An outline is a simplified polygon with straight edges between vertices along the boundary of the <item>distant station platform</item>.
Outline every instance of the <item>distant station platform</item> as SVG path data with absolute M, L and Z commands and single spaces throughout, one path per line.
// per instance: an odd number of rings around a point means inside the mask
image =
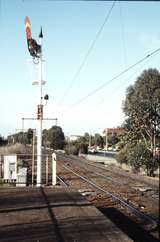
M 107 242 L 126 242 L 133 241 L 119 229 L 96 208 L 89 203 L 81 194 L 74 190 L 69 188 L 51 187 L 29 188 L 31 187 L 19 188 L 0 188 L 0 242 L 51 242 Z

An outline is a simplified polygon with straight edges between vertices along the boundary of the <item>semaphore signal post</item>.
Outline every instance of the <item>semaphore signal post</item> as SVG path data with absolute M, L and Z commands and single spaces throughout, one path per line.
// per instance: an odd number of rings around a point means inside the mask
M 43 97 L 42 87 L 45 83 L 45 82 L 42 77 L 42 66 L 43 62 L 42 57 L 42 42 L 43 38 L 42 27 L 39 35 L 39 44 L 37 43 L 35 39 L 32 38 L 30 21 L 28 15 L 25 19 L 25 26 L 27 41 L 28 48 L 29 52 L 33 59 L 33 63 L 36 65 L 38 65 L 38 81 L 34 81 L 33 84 L 34 85 L 38 85 L 39 91 L 38 97 L 37 114 L 37 161 L 37 185 L 38 187 L 41 186 L 42 182 L 42 176 L 41 178 L 42 171 L 41 173 L 42 161 L 42 120 L 44 120 L 43 117 L 43 99 L 48 100 L 48 95 L 46 95 Z M 27 119 L 31 119 L 33 120 L 35 118 L 25 118 Z M 53 120 L 51 119 L 44 119 L 47 120 Z M 56 121 L 58 120 L 56 119 L 55 119 Z

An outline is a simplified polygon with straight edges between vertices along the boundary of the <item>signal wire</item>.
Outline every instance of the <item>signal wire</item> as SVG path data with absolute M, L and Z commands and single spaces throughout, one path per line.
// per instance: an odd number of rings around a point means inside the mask
M 87 52 L 83 60 L 75 74 L 68 87 L 64 93 L 59 103 L 59 104 L 63 104 L 62 103 L 64 99 L 67 95 L 72 87 L 75 81 L 79 75 L 88 58 L 96 43 L 96 42 L 98 39 L 102 31 L 110 16 L 116 1 L 117 0 L 114 0 L 114 1 L 105 18 L 103 23 L 98 31 Z

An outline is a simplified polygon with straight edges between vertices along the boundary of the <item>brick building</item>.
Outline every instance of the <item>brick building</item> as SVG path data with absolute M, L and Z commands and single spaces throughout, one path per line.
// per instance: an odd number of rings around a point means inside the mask
M 104 136 L 105 134 L 112 135 L 116 134 L 118 136 L 124 133 L 124 129 L 119 127 L 120 128 L 105 128 L 103 132 Z

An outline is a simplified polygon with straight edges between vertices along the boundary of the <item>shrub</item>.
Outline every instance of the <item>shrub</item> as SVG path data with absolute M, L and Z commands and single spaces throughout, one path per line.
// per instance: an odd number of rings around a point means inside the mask
M 88 154 L 88 144 L 82 143 L 81 143 L 77 145 L 78 151 L 79 153 L 84 154 Z
M 70 144 L 65 146 L 65 150 L 66 154 L 70 155 L 68 154 L 77 155 L 78 155 L 79 151 L 77 146 L 73 144 Z
M 146 145 L 142 142 L 137 143 L 131 150 L 130 148 L 130 151 L 127 156 L 128 162 L 132 167 L 135 172 L 139 171 L 141 167 L 146 167 L 146 165 L 150 164 L 152 160 L 152 155 L 151 151 L 147 149 Z
M 148 176 L 154 177 L 155 174 L 154 173 L 155 170 L 157 170 L 160 164 L 160 159 L 157 157 L 153 158 L 152 157 L 149 161 L 144 164 L 144 168 L 146 171 Z
M 19 143 L 17 143 L 13 145 L 8 146 L 10 145 L 4 147 L 0 147 L 0 154 L 4 155 L 15 154 L 30 154 L 31 150 L 31 148 Z
M 66 154 L 78 155 L 80 153 L 87 154 L 88 152 L 88 144 L 84 143 L 74 142 L 72 143 L 71 143 L 65 146 L 65 150 Z
M 145 143 L 141 142 L 139 142 L 133 146 L 129 145 L 127 145 L 122 149 L 120 151 L 117 155 L 116 157 L 117 161 L 121 164 L 123 163 L 127 164 L 131 166 L 134 172 L 139 172 L 140 170 L 140 168 L 143 168 L 145 170 L 146 170 L 148 176 L 154 176 L 154 172 L 158 167 L 160 161 L 159 160 L 155 158 L 153 160 L 153 156 L 151 151 L 146 147 Z
M 128 160 L 127 162 L 127 147 L 124 147 L 124 148 L 120 150 L 116 156 L 116 160 L 121 164 L 127 164 Z

